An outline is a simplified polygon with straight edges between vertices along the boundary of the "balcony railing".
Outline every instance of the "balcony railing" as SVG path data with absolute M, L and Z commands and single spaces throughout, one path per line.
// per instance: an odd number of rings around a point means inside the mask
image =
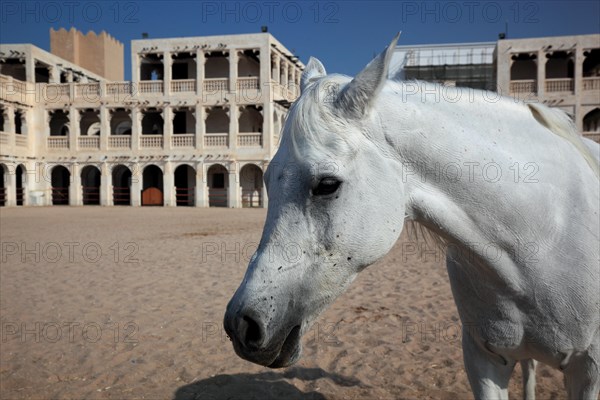
M 70 84 L 66 83 L 64 84 L 37 84 L 42 86 L 42 90 L 41 92 L 44 100 L 48 102 L 55 102 L 60 100 L 63 98 L 70 99 Z
M 206 147 L 228 147 L 229 145 L 229 135 L 227 134 L 206 134 L 204 138 L 204 143 Z
M 195 134 L 174 134 L 171 139 L 172 141 L 172 147 L 194 147 L 195 145 Z
M 60 136 L 53 136 L 55 137 L 49 136 L 51 137 L 47 137 L 47 145 L 48 149 L 68 149 L 69 147 L 69 139 L 68 137 Z
M 514 80 L 510 82 L 510 93 L 537 93 L 537 80 Z
M 259 78 L 257 77 L 244 77 L 242 78 L 238 78 L 237 81 L 237 89 L 259 89 Z
M 162 94 L 163 92 L 163 81 L 157 81 L 140 81 L 139 84 L 139 92 L 142 93 L 149 93 Z
M 132 82 L 113 82 L 111 83 L 107 83 L 106 86 L 107 95 L 118 95 L 122 94 L 125 95 L 129 95 L 133 94 L 133 86 Z
M 171 81 L 171 91 L 174 92 L 195 92 L 196 90 L 196 80 L 194 79 L 186 79 L 184 80 L 175 80 Z
M 215 92 L 223 90 L 228 90 L 229 88 L 229 79 L 227 78 L 208 78 L 210 79 L 205 79 L 203 83 L 203 87 L 204 91 L 211 92 Z
M 99 149 L 100 145 L 100 137 L 98 136 L 79 136 L 78 139 L 78 147 L 81 149 Z
M 573 92 L 574 88 L 574 80 L 571 78 L 556 78 L 554 79 L 546 79 L 545 84 L 545 88 L 546 92 Z
M 15 144 L 20 147 L 27 147 L 28 145 L 28 137 L 25 135 L 21 134 L 17 134 L 16 136 L 15 134 Z
M 7 145 L 9 142 L 9 133 L 5 132 L 0 132 L 0 144 L 2 144 Z
M 96 99 L 100 97 L 100 83 L 78 83 L 74 85 L 75 91 L 75 97 L 87 99 Z
M 237 138 L 238 138 L 237 142 L 238 146 L 251 147 L 258 147 L 262 146 L 262 134 L 246 134 L 240 133 Z
M 596 90 L 600 90 L 600 76 L 596 76 L 598 77 L 583 77 L 582 82 L 583 90 L 586 91 Z
M 162 148 L 163 146 L 163 136 L 161 135 L 141 135 L 140 138 L 140 147 L 145 148 Z
M 131 136 L 127 135 L 113 135 L 108 137 L 109 141 L 108 146 L 111 148 L 131 148 Z

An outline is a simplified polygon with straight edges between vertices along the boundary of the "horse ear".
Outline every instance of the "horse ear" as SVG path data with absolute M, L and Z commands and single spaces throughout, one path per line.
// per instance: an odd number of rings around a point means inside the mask
M 313 80 L 322 77 L 326 75 L 325 67 L 323 65 L 317 58 L 311 56 L 308 63 L 301 76 L 300 86 L 301 92 L 304 92 L 309 83 Z
M 360 72 L 356 76 L 350 83 L 343 88 L 337 100 L 338 107 L 344 110 L 348 115 L 359 118 L 367 114 L 376 96 L 381 90 L 387 79 L 390 62 L 400 35 L 398 32 L 386 49 L 375 58 Z

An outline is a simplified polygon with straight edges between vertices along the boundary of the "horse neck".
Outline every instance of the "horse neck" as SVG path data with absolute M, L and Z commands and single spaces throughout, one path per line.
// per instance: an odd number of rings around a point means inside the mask
M 393 143 L 394 150 L 401 162 L 400 171 L 405 186 L 407 202 L 406 207 L 409 218 L 424 225 L 447 241 L 460 244 L 479 242 L 483 240 L 493 242 L 508 240 L 496 227 L 515 217 L 509 209 L 497 206 L 502 192 L 501 185 L 511 183 L 508 174 L 523 173 L 523 165 L 515 165 L 516 160 L 528 161 L 527 151 L 519 147 L 519 140 L 515 136 L 511 123 L 498 116 L 501 107 L 497 107 L 496 112 L 490 112 L 489 105 L 423 101 L 418 97 L 414 99 L 388 99 L 383 106 L 384 112 L 380 113 L 387 143 Z M 498 135 L 485 134 L 491 127 L 499 131 Z M 495 183 L 497 173 L 502 174 Z

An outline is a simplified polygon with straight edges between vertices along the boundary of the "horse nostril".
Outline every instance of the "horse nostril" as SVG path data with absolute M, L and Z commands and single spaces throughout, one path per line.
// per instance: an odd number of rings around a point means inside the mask
M 246 347 L 253 348 L 258 348 L 262 344 L 263 338 L 263 331 L 258 323 L 253 319 L 246 315 L 243 318 L 243 322 L 245 325 L 245 333 L 242 333 L 244 344 Z

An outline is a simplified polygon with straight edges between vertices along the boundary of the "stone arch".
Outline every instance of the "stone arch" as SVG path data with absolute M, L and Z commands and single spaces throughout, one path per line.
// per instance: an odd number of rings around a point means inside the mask
M 217 51 L 205 53 L 205 74 L 204 78 L 210 79 L 225 78 L 229 78 L 229 58 L 227 52 Z
M 227 207 L 228 203 L 228 195 L 227 190 L 229 182 L 228 171 L 226 167 L 221 164 L 212 164 L 207 171 L 207 176 L 209 207 Z
M 241 52 L 238 57 L 238 77 L 260 77 L 260 53 L 257 49 L 255 50 L 245 50 Z
M 520 53 L 512 56 L 512 64 L 510 70 L 510 80 L 537 80 L 537 70 L 536 55 L 527 53 Z
M 100 125 L 99 110 L 87 109 L 81 112 L 80 123 L 80 135 L 85 136 L 96 136 L 100 135 Z
M 546 54 L 547 59 L 545 65 L 545 79 L 570 78 L 574 78 L 574 62 L 572 56 L 572 54 L 564 51 L 557 51 L 550 53 Z
M 582 67 L 582 73 L 583 77 L 595 77 L 600 76 L 600 48 L 593 49 L 584 52 L 585 58 Z
M 142 125 L 142 134 L 147 135 L 162 135 L 164 130 L 164 121 L 160 111 L 155 109 L 151 109 L 143 112 Z
M 119 108 L 111 112 L 111 119 L 110 123 L 111 129 L 111 135 L 131 135 L 132 126 L 132 122 L 130 114 L 127 109 Z
M 84 167 L 81 171 L 81 179 L 82 193 L 83 205 L 100 205 L 101 176 L 101 172 L 95 165 L 89 165 Z
M 254 164 L 250 163 L 243 166 L 240 171 L 240 182 L 242 197 L 242 207 L 262 207 L 263 172 L 261 168 Z
M 70 171 L 65 167 L 61 165 L 57 165 L 52 168 L 51 175 L 52 201 L 52 205 L 69 205 L 69 191 L 71 175 Z
M 142 200 L 142 206 L 160 206 L 164 205 L 164 194 L 163 172 L 161 168 L 154 164 L 150 164 L 144 168 L 142 177 L 143 181 Z
M 131 205 L 131 189 L 132 173 L 130 169 L 126 166 L 121 164 L 115 166 L 112 170 L 112 180 L 113 205 Z
M 50 127 L 50 136 L 69 136 L 69 120 L 68 113 L 62 110 L 57 110 L 51 113 L 49 125 Z
M 259 107 L 253 106 L 246 106 L 242 107 L 240 115 L 238 121 L 238 128 L 239 132 L 250 133 L 255 133 L 259 132 L 262 133 L 263 129 L 263 117 Z
M 19 206 L 25 205 L 26 199 L 26 169 L 23 164 L 19 164 L 16 168 L 15 172 L 16 174 L 16 185 L 15 189 L 16 193 L 15 192 L 16 198 L 16 205 Z
M 176 200 L 176 206 L 195 206 L 196 170 L 188 164 L 181 164 L 174 170 L 174 177 Z
M 229 133 L 229 128 L 230 120 L 227 111 L 222 107 L 212 107 L 207 110 L 207 115 L 205 123 L 206 127 L 206 134 L 223 133 Z
M 583 132 L 600 132 L 600 108 L 596 107 L 596 108 L 590 111 L 584 115 L 583 120 Z

